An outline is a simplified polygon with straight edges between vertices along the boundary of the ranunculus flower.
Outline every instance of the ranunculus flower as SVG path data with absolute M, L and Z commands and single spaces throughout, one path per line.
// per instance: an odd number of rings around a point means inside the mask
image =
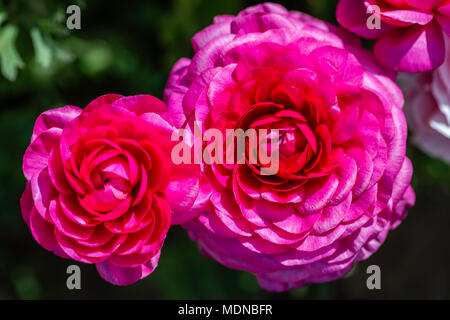
M 264 288 L 275 291 L 284 291 L 311 283 L 333 280 L 346 274 L 355 262 L 366 259 L 380 247 L 390 230 L 398 225 L 405 216 L 407 207 L 414 203 L 414 193 L 410 185 L 412 169 L 409 159 L 405 157 L 406 125 L 402 109 L 403 99 L 400 89 L 373 60 L 371 54 L 362 48 L 358 39 L 338 28 L 299 12 L 288 11 L 280 5 L 267 3 L 248 8 L 235 16 L 217 16 L 211 25 L 194 36 L 192 41 L 195 52 L 193 59 L 182 59 L 174 66 L 165 91 L 165 98 L 175 119 L 174 125 L 192 132 L 194 123 L 203 123 L 203 129 L 250 128 L 278 129 L 280 134 L 280 165 L 277 175 L 261 175 L 260 164 L 207 164 L 204 171 L 212 189 L 207 209 L 183 224 L 204 254 L 231 268 L 246 270 L 255 274 Z
M 412 132 L 412 139 L 413 143 L 432 156 L 438 157 L 450 164 L 450 51 L 447 51 L 447 56 L 443 65 L 437 69 L 433 71 L 417 75 L 406 75 L 404 82 L 406 98 L 406 105 L 405 109 L 408 121 L 409 127 Z
M 29 146 L 24 155 L 23 170 L 28 183 L 21 200 L 22 214 L 38 244 L 60 256 L 87 263 L 95 263 L 101 276 L 112 284 L 123 285 L 130 284 L 146 276 L 154 270 L 157 265 L 162 245 L 171 222 L 171 207 L 175 214 L 190 210 L 197 196 L 199 187 L 198 178 L 199 170 L 195 171 L 195 166 L 174 166 L 170 160 L 172 144 L 171 135 L 174 129 L 164 103 L 149 95 L 124 97 L 112 94 L 95 99 L 83 110 L 72 105 L 43 112 L 37 119 Z
M 383 65 L 394 70 L 404 72 L 421 72 L 433 69 L 441 65 L 444 61 L 445 51 L 444 37 L 450 34 L 450 1 L 446 0 L 339 0 L 336 13 L 338 22 L 345 28 L 366 39 L 377 39 L 373 50 L 376 58 Z M 371 14 L 380 20 L 379 28 L 370 29 L 367 24 Z M 378 7 L 370 7 L 375 5 Z

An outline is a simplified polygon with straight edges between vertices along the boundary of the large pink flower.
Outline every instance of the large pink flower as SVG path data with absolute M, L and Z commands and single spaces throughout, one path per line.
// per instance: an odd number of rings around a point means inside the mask
M 170 160 L 172 127 L 166 105 L 154 97 L 145 95 L 125 97 L 111 94 L 96 99 L 83 110 L 73 106 L 67 106 L 47 111 L 40 115 L 36 122 L 30 144 L 24 155 L 23 170 L 28 183 L 21 200 L 23 217 L 37 242 L 45 248 L 64 258 L 70 258 L 87 263 L 95 263 L 101 276 L 111 283 L 122 285 L 130 284 L 148 275 L 157 265 L 162 245 L 171 222 L 171 206 L 175 215 L 179 212 L 189 211 L 193 205 L 199 189 L 198 176 L 194 166 L 174 166 Z M 180 185 L 186 186 L 187 190 L 181 190 Z
M 447 51 L 447 56 L 443 65 L 437 69 L 433 71 L 417 75 L 408 75 L 404 81 L 406 98 L 406 105 L 405 109 L 409 126 L 412 132 L 412 141 L 426 152 L 445 161 L 450 164 L 450 51 Z
M 262 164 L 258 163 L 205 165 L 205 176 L 210 185 L 209 208 L 183 224 L 203 253 L 228 267 L 250 271 L 257 275 L 261 285 L 269 290 L 281 291 L 299 287 L 307 283 L 328 281 L 346 274 L 355 262 L 368 258 L 382 243 L 390 230 L 399 224 L 406 214 L 406 207 L 414 203 L 414 193 L 410 186 L 412 168 L 409 159 L 405 157 L 406 125 L 402 109 L 403 97 L 398 87 L 373 60 L 371 54 L 360 47 L 360 42 L 344 31 L 299 12 L 289 12 L 280 5 L 266 3 L 248 8 L 235 16 L 217 16 L 212 25 L 195 35 L 192 40 L 195 54 L 192 60 L 183 58 L 174 66 L 165 93 L 169 108 L 176 118 L 174 125 L 191 132 L 194 123 L 203 123 L 203 129 L 250 128 L 278 129 L 280 133 L 280 169 L 276 175 L 263 175 L 260 171 Z
M 397 71 L 408 72 L 420 72 L 433 69 L 443 64 L 445 52 L 444 37 L 450 34 L 450 0 L 340 0 L 336 12 L 338 22 L 345 28 L 366 39 L 377 39 L 374 48 L 374 54 L 378 61 L 385 66 Z M 375 28 L 371 29 L 366 25 L 371 14 L 380 19 L 380 29 Z M 374 4 L 380 8 L 379 12 L 374 11 Z

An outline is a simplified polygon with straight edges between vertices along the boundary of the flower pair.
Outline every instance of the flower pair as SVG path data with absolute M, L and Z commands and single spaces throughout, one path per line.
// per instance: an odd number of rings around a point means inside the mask
M 37 120 L 31 143 L 24 157 L 24 174 L 29 181 L 22 199 L 22 212 L 36 240 L 44 247 L 63 257 L 96 264 L 101 276 L 115 284 L 130 284 L 147 275 L 155 268 L 169 224 L 181 224 L 198 244 L 203 253 L 226 266 L 255 273 L 263 287 L 273 291 L 282 291 L 302 286 L 308 283 L 333 280 L 347 273 L 355 262 L 366 259 L 380 247 L 390 230 L 399 224 L 414 201 L 414 193 L 410 186 L 412 167 L 406 155 L 406 124 L 402 109 L 403 96 L 394 81 L 395 73 L 379 65 L 356 37 L 335 26 L 275 4 L 266 3 L 245 9 L 236 16 L 217 16 L 214 23 L 194 36 L 192 42 L 195 53 L 192 60 L 184 58 L 178 61 L 173 68 L 164 93 L 164 103 L 150 96 L 124 97 L 109 95 L 98 98 L 83 110 L 70 106 L 45 112 Z M 248 161 L 249 149 L 245 150 L 243 163 L 214 162 L 206 164 L 173 163 L 171 153 L 176 142 L 172 137 L 182 131 L 183 141 L 189 150 L 207 143 L 198 140 L 194 132 L 199 123 L 201 130 L 217 129 L 226 137 L 227 130 L 261 129 L 279 132 L 279 170 L 273 175 L 262 175 L 263 163 Z

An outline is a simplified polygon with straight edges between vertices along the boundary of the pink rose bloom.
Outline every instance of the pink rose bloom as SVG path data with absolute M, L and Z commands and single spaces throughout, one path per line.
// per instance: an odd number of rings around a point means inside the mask
M 338 22 L 345 28 L 366 39 L 377 39 L 373 50 L 376 58 L 381 64 L 396 71 L 407 72 L 421 72 L 433 69 L 441 65 L 444 61 L 445 51 L 444 37 L 450 34 L 450 0 L 339 0 L 336 13 Z M 379 28 L 369 28 L 367 23 L 372 14 L 380 20 Z M 379 10 L 374 9 L 374 5 L 378 6 Z
M 195 54 L 192 60 L 182 58 L 173 68 L 165 93 L 169 109 L 176 118 L 174 125 L 191 131 L 194 121 L 203 122 L 204 129 L 249 128 L 279 129 L 280 135 L 280 163 L 277 175 L 262 175 L 260 164 L 204 164 L 204 174 L 210 183 L 211 190 L 207 209 L 183 224 L 204 254 L 231 268 L 246 270 L 255 274 L 264 288 L 274 291 L 284 291 L 311 283 L 329 281 L 341 277 L 349 271 L 355 262 L 366 259 L 378 249 L 391 229 L 397 226 L 405 216 L 407 207 L 414 203 L 414 193 L 410 186 L 412 168 L 409 159 L 405 157 L 406 125 L 402 109 L 403 99 L 399 88 L 373 60 L 371 54 L 361 48 L 359 40 L 340 29 L 299 12 L 288 11 L 281 5 L 266 3 L 245 9 L 235 16 L 217 16 L 212 25 L 195 35 L 192 40 Z
M 148 275 L 156 268 L 162 246 L 171 222 L 171 206 L 174 211 L 188 211 L 193 204 L 198 192 L 198 180 L 193 166 L 174 166 L 170 160 L 172 126 L 165 103 L 149 95 L 124 97 L 111 94 L 96 99 L 83 110 L 72 105 L 43 112 L 37 119 L 30 144 L 24 155 L 23 166 L 24 175 L 28 181 L 21 202 L 23 217 L 36 241 L 45 248 L 64 258 L 69 258 L 86 263 L 95 263 L 101 276 L 112 284 L 123 285 L 130 284 Z M 179 189 L 182 182 L 190 192 Z
M 450 51 L 447 51 L 447 56 L 443 65 L 436 70 L 418 75 L 410 75 L 404 82 L 407 100 L 406 113 L 408 121 L 409 127 L 413 133 L 412 140 L 416 145 L 432 156 L 440 158 L 450 164 Z

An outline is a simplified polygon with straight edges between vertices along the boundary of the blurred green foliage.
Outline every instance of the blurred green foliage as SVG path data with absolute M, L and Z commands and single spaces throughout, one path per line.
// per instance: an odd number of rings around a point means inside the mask
M 290 298 L 288 299 L 354 297 L 359 288 L 365 288 L 363 269 L 354 269 L 350 277 L 363 279 L 350 288 L 345 286 L 353 282 L 346 278 L 329 284 L 314 285 L 282 294 L 269 293 L 260 289 L 254 276 L 249 273 L 228 269 L 202 256 L 181 227 L 172 228 L 163 247 L 159 266 L 153 274 L 134 285 L 127 287 L 114 287 L 101 279 L 93 266 L 59 258 L 41 248 L 34 240 L 21 217 L 18 200 L 26 185 L 21 169 L 23 154 L 29 142 L 35 119 L 44 110 L 68 104 L 83 107 L 97 96 L 112 92 L 127 95 L 147 93 L 161 98 L 167 77 L 174 62 L 182 56 L 192 56 L 190 38 L 198 31 L 210 24 L 214 16 L 220 14 L 235 14 L 244 8 L 258 2 L 233 0 L 223 1 L 196 0 L 141 1 L 137 0 L 119 1 L 35 0 L 0 0 L 0 180 L 0 299 L 86 298 L 165 299 Z M 412 146 L 409 151 L 416 169 L 414 183 L 418 192 L 431 187 L 437 197 L 449 196 L 450 169 L 443 162 L 429 158 Z M 282 1 L 289 10 L 299 10 L 334 23 L 334 12 L 337 0 Z M 74 263 L 80 265 L 82 272 L 82 291 L 69 291 L 66 287 L 66 267 Z M 71 3 L 81 6 L 81 30 L 67 30 L 65 24 L 67 18 L 66 9 Z
M 39 65 L 44 69 L 48 69 L 55 63 L 68 60 L 68 55 L 64 53 L 63 45 L 59 42 L 62 38 L 69 35 L 68 31 L 65 27 L 65 7 L 64 2 L 56 2 L 56 1 L 45 3 L 41 1 L 0 1 L 0 48 L 1 70 L 2 76 L 13 82 L 17 78 L 19 71 L 29 64 L 34 63 Z M 28 60 L 26 65 L 22 57 Z M 82 5 L 80 1 L 75 4 Z M 32 50 L 29 49 L 31 44 Z

